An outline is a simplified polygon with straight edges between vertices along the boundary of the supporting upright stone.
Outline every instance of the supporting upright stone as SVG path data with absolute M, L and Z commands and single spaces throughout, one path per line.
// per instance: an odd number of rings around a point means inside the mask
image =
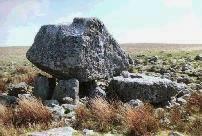
M 71 79 L 67 80 L 59 80 L 59 81 L 55 88 L 52 99 L 58 100 L 59 102 L 63 103 L 65 102 L 65 98 L 69 97 L 73 99 L 75 103 L 79 100 L 79 81 L 76 79 Z
M 55 87 L 56 82 L 55 78 L 48 78 L 42 75 L 38 75 L 35 79 L 34 84 L 33 94 L 37 97 L 41 98 L 43 100 L 47 100 L 51 99 L 53 92 L 53 91 Z

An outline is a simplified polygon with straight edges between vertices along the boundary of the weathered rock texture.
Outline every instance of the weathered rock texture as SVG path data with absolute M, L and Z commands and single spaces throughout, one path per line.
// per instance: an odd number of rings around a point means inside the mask
M 76 79 L 71 79 L 67 80 L 60 80 L 56 86 L 53 94 L 52 99 L 58 100 L 58 101 L 63 103 L 66 100 L 63 100 L 67 97 L 68 97 L 72 98 L 75 102 L 78 101 L 79 97 L 79 81 Z
M 109 34 L 104 25 L 101 21 L 95 18 L 75 18 L 72 24 L 68 25 L 48 25 L 42 26 L 36 36 L 33 44 L 26 54 L 27 58 L 34 64 L 39 68 L 52 75 L 60 79 L 76 78 L 80 81 L 87 81 L 109 77 L 118 74 L 123 70 L 128 69 L 129 65 L 129 58 L 120 47 L 113 37 Z
M 53 94 L 54 89 L 56 84 L 56 80 L 53 78 L 49 78 L 45 76 L 41 75 L 39 75 L 35 78 L 34 85 L 33 93 L 36 97 L 40 97 L 42 100 L 46 100 L 51 99 L 51 98 Z
M 129 77 L 127 78 L 121 77 L 123 76 L 114 77 L 111 81 L 109 87 L 109 92 L 113 92 L 114 93 L 124 101 L 129 101 L 133 99 L 138 99 L 152 103 L 156 103 L 156 104 L 164 102 L 170 100 L 172 96 L 174 96 L 178 94 L 179 92 L 187 90 L 186 89 L 186 85 L 177 83 L 167 79 L 162 79 L 158 77 L 147 76 L 142 74 L 129 74 Z

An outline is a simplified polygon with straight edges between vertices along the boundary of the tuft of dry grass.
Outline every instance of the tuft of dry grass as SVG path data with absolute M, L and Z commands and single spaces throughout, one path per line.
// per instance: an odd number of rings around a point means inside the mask
M 12 125 L 18 127 L 30 125 L 41 124 L 47 124 L 51 122 L 52 116 L 51 112 L 44 106 L 43 106 L 42 102 L 37 99 L 28 99 L 24 98 L 20 100 L 19 99 L 18 105 L 14 108 L 7 107 L 3 105 L 0 105 L 0 123 L 3 124 L 8 125 Z
M 1 104 L 0 105 L 0 124 L 8 125 L 12 124 L 13 114 L 13 113 L 12 109 Z
M 152 107 L 150 105 L 146 104 L 145 106 L 137 107 L 139 108 L 134 108 L 128 105 L 129 106 L 126 106 L 123 112 L 124 120 L 124 127 L 125 125 L 128 129 L 128 134 L 131 135 L 137 136 L 144 135 L 153 135 L 151 134 L 157 132 L 159 127 L 158 122 L 154 115 L 154 111 Z
M 6 82 L 0 79 L 0 93 L 5 91 L 6 89 Z
M 42 104 L 42 102 L 37 99 L 30 99 L 22 98 L 18 103 L 18 105 L 13 118 L 13 122 L 15 125 L 16 126 L 25 126 L 29 124 L 38 124 L 43 123 L 47 124 L 50 123 L 51 119 L 52 119 L 52 115 L 50 111 Z
M 115 109 L 114 109 L 113 105 L 112 105 L 104 99 L 100 97 L 98 97 L 96 98 L 91 100 L 90 103 L 90 107 L 93 112 L 93 113 L 101 122 L 105 124 L 106 123 L 109 121 L 112 121 L 114 116 L 115 116 L 115 112 L 114 114 Z
M 25 74 L 29 72 L 29 70 L 25 67 L 21 67 L 23 66 L 19 67 L 19 65 L 17 68 L 16 66 L 16 71 L 15 72 L 19 74 Z
M 188 116 L 185 110 L 184 112 L 184 109 L 179 107 L 178 107 L 173 107 L 173 110 L 172 108 L 169 114 L 170 114 L 170 119 L 169 117 L 170 123 L 170 128 L 174 129 L 181 132 L 185 132 L 186 131 L 189 124 L 188 119 L 187 121 Z
M 15 136 L 26 133 L 30 131 L 37 131 L 47 129 L 50 127 L 51 127 L 52 115 L 50 111 L 44 106 L 40 100 L 34 98 L 32 99 L 28 99 L 24 98 L 20 100 L 19 99 L 18 105 L 14 107 L 7 107 L 4 105 L 0 105 L 0 135 L 5 136 L 11 135 Z
M 190 134 L 190 135 L 197 136 L 201 136 L 202 132 L 202 121 L 200 117 L 199 117 L 195 119 L 191 124 L 188 129 L 188 130 Z
M 186 109 L 187 107 L 187 111 L 194 112 L 200 112 L 201 114 L 202 110 L 202 94 L 195 92 L 196 93 L 192 93 L 188 100 L 188 101 Z
M 94 129 L 94 130 L 107 132 L 108 131 L 112 130 L 116 125 L 115 123 L 118 123 L 117 118 L 116 109 L 115 111 L 114 105 L 108 102 L 104 99 L 100 97 L 96 97 L 90 101 L 88 106 L 81 106 L 76 109 L 76 120 L 77 118 L 76 126 L 83 129 L 84 128 Z
M 92 99 L 89 104 L 88 106 L 80 106 L 76 111 L 76 127 L 81 129 L 85 128 L 92 129 L 94 130 L 103 132 L 104 131 L 113 131 L 115 128 L 117 132 L 130 134 L 129 135 L 146 135 L 156 132 L 158 129 L 158 121 L 154 116 L 153 112 L 154 112 L 152 107 L 148 105 L 142 106 L 143 107 L 134 108 L 129 105 L 125 106 L 120 102 L 109 102 L 102 98 L 98 97 L 99 98 Z

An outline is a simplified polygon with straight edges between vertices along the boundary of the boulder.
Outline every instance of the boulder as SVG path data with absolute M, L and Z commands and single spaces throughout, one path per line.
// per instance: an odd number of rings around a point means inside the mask
M 4 95 L 0 95 L 0 104 L 5 105 L 17 104 L 17 98 L 14 96 Z
M 110 82 L 108 89 L 108 92 L 114 95 L 117 95 L 121 100 L 125 101 L 129 101 L 133 99 L 141 99 L 139 100 L 150 102 L 150 103 L 159 104 L 166 101 L 170 100 L 171 97 L 176 95 L 182 91 L 185 91 L 186 89 L 186 85 L 177 83 L 165 78 L 163 79 L 159 77 L 148 76 L 143 74 L 131 74 L 130 73 L 129 78 L 124 78 L 121 76 L 113 77 L 113 78 Z
M 79 93 L 79 81 L 76 79 L 70 79 L 68 80 L 59 80 L 59 81 L 55 88 L 52 99 L 58 100 L 59 102 L 64 103 L 64 98 L 69 97 L 73 99 L 75 103 L 77 100 L 78 102 L 79 96 L 78 97 Z
M 90 97 L 94 98 L 97 97 L 106 97 L 106 92 L 98 86 L 96 87 L 93 89 L 92 89 L 90 93 Z
M 18 84 L 13 85 L 15 84 L 10 85 L 8 88 L 8 95 L 18 97 L 18 94 L 24 94 L 28 93 L 28 85 L 24 82 L 22 82 Z
M 65 24 L 61 25 L 46 25 L 42 26 L 36 36 L 33 44 L 27 52 L 26 57 L 30 61 L 39 68 L 44 71 L 50 74 L 59 79 L 66 79 L 77 78 L 79 81 L 84 82 L 92 80 L 99 79 L 107 78 L 120 73 L 120 72 L 129 68 L 129 64 L 131 60 L 127 54 L 121 49 L 119 45 L 115 40 L 109 33 L 103 23 L 99 20 L 95 18 L 74 18 L 73 22 L 69 25 Z
M 195 58 L 195 60 L 199 60 L 202 61 L 202 54 L 198 54 Z
M 54 78 L 49 78 L 45 76 L 41 75 L 39 75 L 35 78 L 34 85 L 33 93 L 36 97 L 40 97 L 42 100 L 46 100 L 51 99 L 53 92 L 53 91 L 55 87 L 56 82 Z

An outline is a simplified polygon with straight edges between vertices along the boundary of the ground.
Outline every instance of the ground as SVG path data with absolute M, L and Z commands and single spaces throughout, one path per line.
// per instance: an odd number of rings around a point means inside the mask
M 202 61 L 196 60 L 194 59 L 198 54 L 202 54 L 202 45 L 183 45 L 177 44 L 173 45 L 163 44 L 124 44 L 120 46 L 134 59 L 135 66 L 130 68 L 130 71 L 136 73 L 143 73 L 154 76 L 162 76 L 178 82 L 182 82 L 188 85 L 193 91 L 202 89 Z M 23 81 L 32 86 L 34 76 L 41 71 L 35 67 L 26 59 L 25 54 L 29 47 L 0 47 L 0 93 L 5 92 L 10 83 L 19 83 Z M 187 135 L 196 135 L 202 133 L 201 123 L 201 119 L 202 115 L 201 110 L 201 95 L 193 95 L 193 97 L 190 101 L 191 104 L 199 106 L 199 109 L 193 111 L 186 111 L 187 106 L 191 106 L 186 104 L 186 106 L 177 110 L 173 109 L 167 113 L 165 113 L 177 120 L 176 124 L 168 126 L 162 123 L 159 131 L 158 129 L 157 135 L 167 135 L 171 130 L 178 131 Z M 194 127 L 196 125 L 197 130 L 190 130 L 197 133 L 189 133 L 190 129 L 188 130 L 189 127 Z M 184 117 L 184 112 L 191 114 Z M 193 121 L 200 121 L 194 124 Z M 188 118 L 192 118 L 190 120 L 186 121 Z M 180 113 L 176 114 L 173 113 Z M 153 110 L 156 111 L 156 109 Z

